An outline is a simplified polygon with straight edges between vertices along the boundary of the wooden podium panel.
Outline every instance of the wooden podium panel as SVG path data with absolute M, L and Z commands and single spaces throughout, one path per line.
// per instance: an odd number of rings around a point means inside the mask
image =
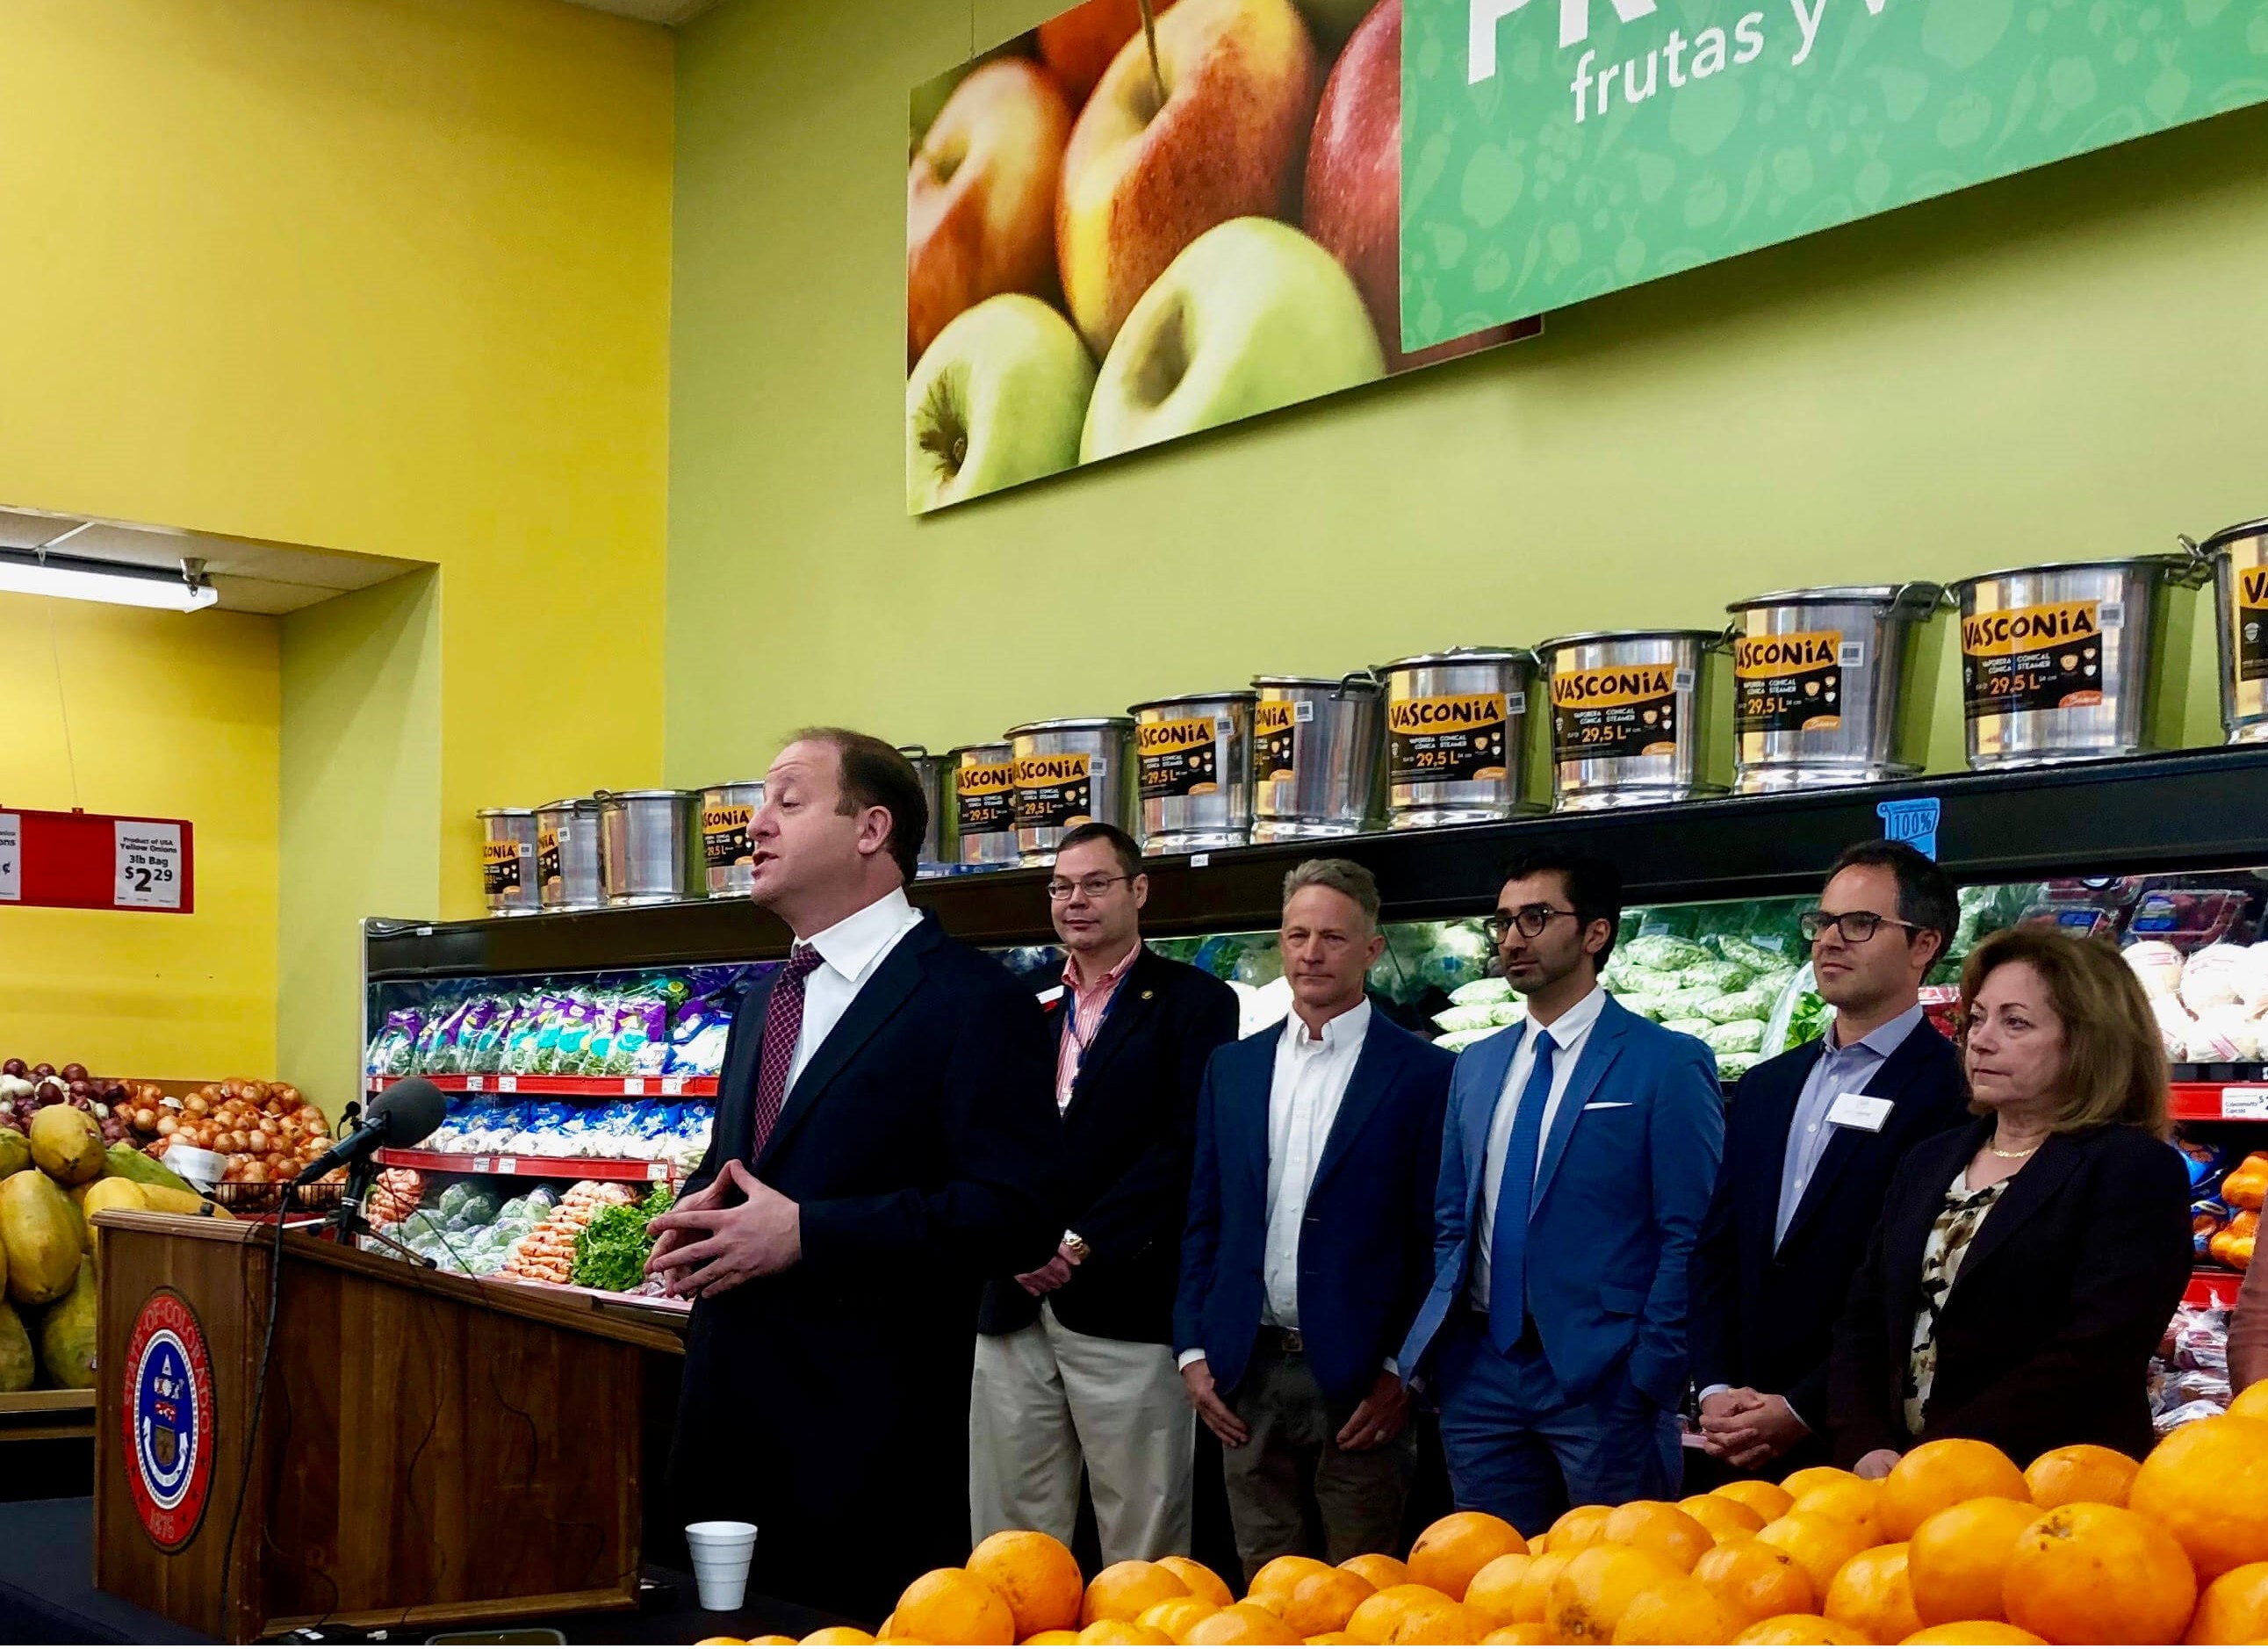
M 96 1496 L 96 1585 L 188 1627 L 239 1642 L 319 1623 L 366 1627 L 486 1621 L 635 1606 L 638 1585 L 641 1365 L 649 1351 L 681 1352 L 679 1329 L 666 1320 L 572 1294 L 451 1276 L 294 1234 L 284 1238 L 278 1325 L 257 1438 L 247 1436 L 275 1255 L 270 1226 L 165 1215 L 102 1213 Z M 250 1478 L 224 1615 L 223 1578 L 230 1516 L 247 1470 Z

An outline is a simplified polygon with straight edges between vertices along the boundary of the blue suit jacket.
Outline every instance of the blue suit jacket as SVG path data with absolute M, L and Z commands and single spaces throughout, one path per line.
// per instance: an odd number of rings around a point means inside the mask
M 1438 1174 L 1452 1056 L 1394 1024 L 1375 1008 L 1310 1189 L 1299 1253 L 1299 1309 L 1306 1355 L 1324 1393 L 1343 1403 L 1366 1396 L 1405 1332 L 1431 1273 L 1432 1190 Z M 1261 1324 L 1266 1233 L 1270 1097 L 1281 1024 L 1214 1051 L 1202 1088 L 1174 1333 L 1175 1354 L 1201 1346 L 1219 1388 L 1232 1392 L 1246 1373 Z
M 1584 1044 L 1543 1149 L 1528 1218 L 1528 1304 L 1552 1373 L 1572 1400 L 1588 1397 L 1626 1362 L 1628 1380 L 1665 1410 L 1682 1400 L 1687 1375 L 1688 1267 L 1717 1179 L 1725 1123 L 1712 1055 L 1700 1041 L 1646 1022 L 1609 997 Z M 1478 1226 L 1490 1123 L 1526 1027 L 1524 1022 L 1466 1049 L 1457 1056 L 1436 1197 L 1434 1283 L 1400 1355 L 1405 1376 L 1420 1370 L 1435 1336 L 1470 1288 L 1469 1233 Z

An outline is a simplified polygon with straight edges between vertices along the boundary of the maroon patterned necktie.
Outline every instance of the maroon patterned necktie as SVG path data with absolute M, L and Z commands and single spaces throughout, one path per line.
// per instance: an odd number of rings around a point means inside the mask
M 798 946 L 783 967 L 767 1002 L 753 1115 L 753 1140 L 747 1159 L 751 1166 L 760 1158 L 782 1111 L 802 1022 L 807 977 L 823 960 L 814 946 Z

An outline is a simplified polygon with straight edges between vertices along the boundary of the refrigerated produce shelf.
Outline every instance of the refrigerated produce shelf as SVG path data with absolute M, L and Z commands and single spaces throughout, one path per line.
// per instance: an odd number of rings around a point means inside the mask
M 577 1078 L 538 1075 L 504 1076 L 435 1076 L 425 1078 L 446 1093 L 501 1093 L 531 1097 L 579 1098 L 715 1098 L 718 1087 L 717 1077 L 637 1077 Z M 405 1077 L 367 1077 L 365 1091 L 375 1095 Z
M 1504 860 L 1523 846 L 1574 841 L 1621 865 L 1631 905 L 1808 894 L 1844 847 L 1886 834 L 1886 813 L 1935 807 L 1937 858 L 1957 881 L 1972 882 L 2126 872 L 2140 865 L 2164 872 L 2268 863 L 2268 745 L 2183 752 L 2002 772 L 1944 774 L 1896 784 L 1711 801 L 1242 849 L 1152 861 L 1143 926 L 1153 938 L 1256 931 L 1278 924 L 1284 872 L 1303 858 L 1326 852 L 1361 861 L 1380 878 L 1388 922 L 1466 917 L 1486 910 Z M 738 899 L 447 924 L 372 921 L 365 925 L 368 975 L 373 982 L 607 970 L 782 957 L 790 935 L 770 914 Z M 982 946 L 1053 944 L 1041 869 L 950 877 L 917 882 L 911 894 L 957 937 Z
M 415 1149 L 380 1149 L 374 1159 L 382 1167 L 440 1172 L 547 1179 L 561 1178 L 644 1182 L 680 1178 L 680 1171 L 670 1163 L 628 1159 L 603 1159 L 432 1152 Z

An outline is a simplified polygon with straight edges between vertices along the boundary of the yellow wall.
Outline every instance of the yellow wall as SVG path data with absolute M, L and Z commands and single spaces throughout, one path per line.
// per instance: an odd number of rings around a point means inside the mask
M 276 1055 L 279 691 L 277 623 L 269 618 L 211 612 L 185 616 L 0 593 L 0 658 L 7 660 L 0 725 L 0 807 L 186 817 L 195 824 L 195 912 L 186 915 L 0 908 L 0 1057 L 85 1064 L 103 1075 L 210 1078 L 272 1070 Z

